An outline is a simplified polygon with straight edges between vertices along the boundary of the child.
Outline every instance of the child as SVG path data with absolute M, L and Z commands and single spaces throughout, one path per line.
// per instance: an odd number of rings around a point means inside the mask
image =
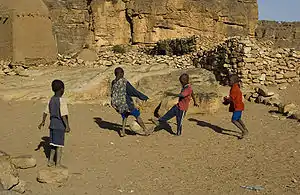
M 242 113 L 244 109 L 244 106 L 242 93 L 240 89 L 239 80 L 238 76 L 234 74 L 230 76 L 230 85 L 231 87 L 230 92 L 230 96 L 228 97 L 224 97 L 224 102 L 229 102 L 230 104 L 229 111 L 232 112 L 233 112 L 232 119 L 232 123 L 239 128 L 242 132 L 242 136 L 238 137 L 241 139 L 248 134 L 248 131 L 245 125 L 241 119 Z
M 158 127 L 161 123 L 165 123 L 169 120 L 176 116 L 177 126 L 177 131 L 176 136 L 180 136 L 182 132 L 182 127 L 183 119 L 188 109 L 191 98 L 193 99 L 194 105 L 198 107 L 198 105 L 196 102 L 194 94 L 191 86 L 189 83 L 189 78 L 188 74 L 182 74 L 179 79 L 180 82 L 182 86 L 182 89 L 180 94 L 176 94 L 167 92 L 166 94 L 170 96 L 179 97 L 179 102 L 175 105 L 162 117 L 161 117 L 157 120 L 153 119 L 153 121 Z
M 62 153 L 62 149 L 64 146 L 64 142 L 65 132 L 70 132 L 70 129 L 68 119 L 68 110 L 66 100 L 62 98 L 62 97 L 64 93 L 64 84 L 62 81 L 58 80 L 54 80 L 52 83 L 52 90 L 54 93 L 54 95 L 50 100 L 43 114 L 43 118 L 41 123 L 38 128 L 41 129 L 41 127 L 45 125 L 45 121 L 48 113 L 50 116 L 50 127 L 49 125 L 50 133 L 50 144 L 51 148 L 50 155 L 48 161 L 48 166 L 50 167 L 55 165 L 54 159 L 55 153 L 56 155 L 56 166 L 63 167 L 61 164 Z
M 140 100 L 147 101 L 149 98 L 145 95 L 135 89 L 124 77 L 124 70 L 119 67 L 115 69 L 115 80 L 113 80 L 111 90 L 111 104 L 114 109 L 119 113 L 121 114 L 122 118 L 122 129 L 120 133 L 121 138 L 122 137 L 126 136 L 125 131 L 125 127 L 127 122 L 127 118 L 131 115 L 135 117 L 138 123 L 143 129 L 145 131 L 145 135 L 150 135 L 149 131 L 147 130 L 141 117 L 140 116 L 140 112 L 136 107 L 135 109 L 134 103 L 132 97 L 136 97 L 140 99 Z

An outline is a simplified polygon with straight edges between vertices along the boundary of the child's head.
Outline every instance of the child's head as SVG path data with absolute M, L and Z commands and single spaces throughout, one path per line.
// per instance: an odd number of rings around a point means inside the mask
M 54 80 L 52 83 L 52 90 L 56 95 L 61 96 L 64 94 L 64 83 L 60 80 Z
M 239 79 L 238 75 L 234 74 L 229 77 L 229 81 L 231 86 L 234 84 L 239 83 Z
M 183 86 L 184 86 L 189 83 L 189 75 L 185 73 L 181 75 L 179 79 L 179 80 L 182 85 Z
M 114 72 L 117 79 L 123 78 L 124 76 L 124 71 L 121 67 L 117 67 Z

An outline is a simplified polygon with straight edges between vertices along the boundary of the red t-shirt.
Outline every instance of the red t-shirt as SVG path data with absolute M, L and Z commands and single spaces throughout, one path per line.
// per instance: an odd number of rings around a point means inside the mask
M 192 92 L 193 92 L 192 88 L 190 84 L 186 84 L 188 85 L 185 85 L 182 89 L 180 94 L 183 96 L 179 98 L 179 101 L 177 105 L 179 109 L 183 111 L 187 111 L 188 109 L 191 98 Z
M 235 83 L 237 84 L 234 84 L 231 88 L 230 93 L 230 97 L 232 101 L 232 104 L 231 105 L 234 109 L 234 111 L 243 111 L 244 109 L 243 96 L 239 86 L 239 84 Z

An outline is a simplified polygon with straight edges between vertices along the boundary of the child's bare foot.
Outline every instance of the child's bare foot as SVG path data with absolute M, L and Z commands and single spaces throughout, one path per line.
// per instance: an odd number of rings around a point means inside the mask
M 121 131 L 120 133 L 120 137 L 125 137 L 126 135 L 126 133 Z
M 48 167 L 52 167 L 56 164 L 52 161 L 48 161 L 47 165 Z

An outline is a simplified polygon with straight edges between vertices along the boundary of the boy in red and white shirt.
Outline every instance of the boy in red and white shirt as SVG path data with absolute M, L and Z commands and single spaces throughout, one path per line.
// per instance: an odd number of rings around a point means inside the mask
M 189 78 L 188 74 L 182 74 L 179 79 L 182 85 L 182 89 L 180 94 L 176 94 L 168 92 L 166 93 L 168 96 L 172 96 L 179 97 L 179 102 L 170 109 L 165 115 L 161 117 L 157 120 L 153 120 L 153 121 L 157 126 L 161 124 L 161 123 L 165 123 L 169 120 L 176 116 L 177 126 L 177 131 L 176 136 L 180 136 L 182 132 L 182 125 L 184 117 L 185 116 L 189 106 L 191 98 L 193 98 L 194 104 L 195 106 L 199 106 L 196 102 L 194 94 L 191 86 L 189 83 Z

